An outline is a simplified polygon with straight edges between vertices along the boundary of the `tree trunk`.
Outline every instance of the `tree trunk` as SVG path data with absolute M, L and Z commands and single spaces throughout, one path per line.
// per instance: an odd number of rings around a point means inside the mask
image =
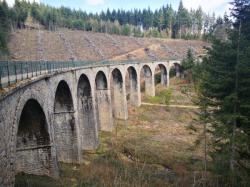
M 239 50 L 240 44 L 241 26 L 241 21 L 240 21 L 238 37 L 237 55 L 237 58 L 235 70 L 235 93 L 234 110 L 234 116 L 236 116 L 238 113 L 238 92 L 239 76 L 238 72 L 239 60 Z M 232 184 L 234 187 L 235 180 L 234 182 L 235 168 L 235 141 L 236 131 L 235 133 L 237 126 L 237 117 L 235 117 L 233 122 L 232 136 L 231 145 L 232 152 L 231 153 L 230 164 L 230 168 L 233 176 L 232 179 Z

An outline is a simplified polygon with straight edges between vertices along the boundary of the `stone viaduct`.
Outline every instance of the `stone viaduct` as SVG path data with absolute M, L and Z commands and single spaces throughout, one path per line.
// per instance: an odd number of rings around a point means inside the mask
M 98 130 L 110 131 L 114 128 L 113 121 L 114 118 L 125 120 L 128 118 L 128 105 L 141 106 L 141 81 L 145 80 L 145 94 L 151 96 L 155 96 L 155 81 L 154 74 L 161 72 L 161 84 L 168 86 L 170 68 L 179 61 L 168 61 L 166 62 L 130 63 L 77 68 L 46 75 L 21 86 L 17 89 L 11 91 L 0 98 L 0 186 L 14 186 L 15 174 L 19 172 L 24 172 L 29 174 L 50 176 L 55 178 L 59 176 L 58 162 L 73 163 L 81 163 L 83 151 L 98 148 Z

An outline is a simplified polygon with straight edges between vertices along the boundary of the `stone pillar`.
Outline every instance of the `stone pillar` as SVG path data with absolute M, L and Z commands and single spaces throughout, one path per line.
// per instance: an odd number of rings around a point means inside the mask
M 96 92 L 97 112 L 98 119 L 99 129 L 103 131 L 112 131 L 113 129 L 113 121 L 112 114 L 111 97 L 110 90 L 106 89 L 97 89 Z
M 149 96 L 155 96 L 155 80 L 153 75 L 145 74 L 145 94 Z
M 140 82 L 141 82 L 140 76 L 138 76 L 137 81 L 137 88 L 138 102 L 138 107 L 141 106 L 141 86 Z
M 128 111 L 126 97 L 126 91 L 125 84 L 122 82 L 118 82 L 114 81 L 113 83 L 114 95 L 113 102 L 113 107 L 114 117 L 118 119 L 127 120 L 128 118 Z
M 130 72 L 129 73 L 130 89 L 130 96 L 129 100 L 131 105 L 134 106 L 139 107 L 141 105 L 140 96 L 141 92 L 140 94 L 140 87 L 139 87 L 140 85 L 138 81 L 138 79 L 136 75 L 136 72 L 133 73 L 132 71 Z
M 77 107 L 78 125 L 80 134 L 81 144 L 81 150 L 92 150 L 98 147 L 99 142 L 98 139 L 98 132 L 96 115 L 95 99 L 94 86 L 91 87 L 90 81 L 93 79 L 89 79 L 86 75 L 82 74 L 78 82 L 77 95 Z
M 127 120 L 128 118 L 128 109 L 126 95 L 126 86 L 124 82 L 122 91 L 123 97 L 123 101 L 122 99 L 123 103 L 123 108 L 124 112 L 122 118 L 121 119 Z
M 175 63 L 176 76 L 176 77 L 180 77 L 181 73 L 180 75 L 180 66 L 176 64 Z
M 54 121 L 53 125 L 54 129 L 55 139 L 58 158 L 59 161 L 67 163 L 78 163 L 78 156 L 77 137 L 76 126 L 74 114 L 74 111 L 60 111 L 58 112 L 54 112 Z
M 52 164 L 51 162 L 50 175 L 51 177 L 57 179 L 59 178 L 59 169 L 57 156 L 56 147 L 55 143 L 53 141 L 53 144 L 51 148 L 51 160 Z
M 94 114 L 94 108 L 95 110 L 94 104 L 92 100 L 92 97 L 88 96 L 83 96 L 85 97 L 80 97 L 78 101 L 78 116 L 79 124 L 81 135 L 81 142 L 82 150 L 92 150 L 98 147 L 98 141 L 97 132 L 96 134 L 97 129 L 96 120 Z
M 162 66 L 161 71 L 161 84 L 164 86 L 166 86 L 168 81 L 167 76 L 167 71 L 164 66 L 163 68 Z
M 167 80 L 167 86 L 169 89 L 170 85 L 170 77 L 169 72 L 170 74 L 170 70 L 171 69 L 167 70 L 167 78 L 166 76 Z

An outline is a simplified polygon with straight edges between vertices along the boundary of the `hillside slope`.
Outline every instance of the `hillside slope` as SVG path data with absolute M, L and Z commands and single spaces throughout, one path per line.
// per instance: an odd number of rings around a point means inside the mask
M 52 61 L 86 60 L 95 61 L 112 59 L 113 60 L 152 60 L 175 59 L 182 59 L 186 54 L 188 48 L 192 48 L 196 56 L 204 54 L 203 46 L 209 45 L 203 41 L 174 40 L 150 38 L 139 38 L 105 34 L 81 31 L 77 30 L 61 29 L 53 32 L 45 30 L 29 29 L 16 30 L 11 36 L 11 39 L 9 43 L 10 55 L 10 60 L 17 61 L 37 61 L 41 60 Z

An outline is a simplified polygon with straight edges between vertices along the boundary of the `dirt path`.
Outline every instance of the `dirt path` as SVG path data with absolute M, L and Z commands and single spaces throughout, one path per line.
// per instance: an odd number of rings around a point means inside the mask
M 142 105 L 151 106 L 160 106 L 167 107 L 176 108 L 180 108 L 195 109 L 199 109 L 199 106 L 191 105 L 168 105 L 158 104 L 146 103 L 142 102 Z

